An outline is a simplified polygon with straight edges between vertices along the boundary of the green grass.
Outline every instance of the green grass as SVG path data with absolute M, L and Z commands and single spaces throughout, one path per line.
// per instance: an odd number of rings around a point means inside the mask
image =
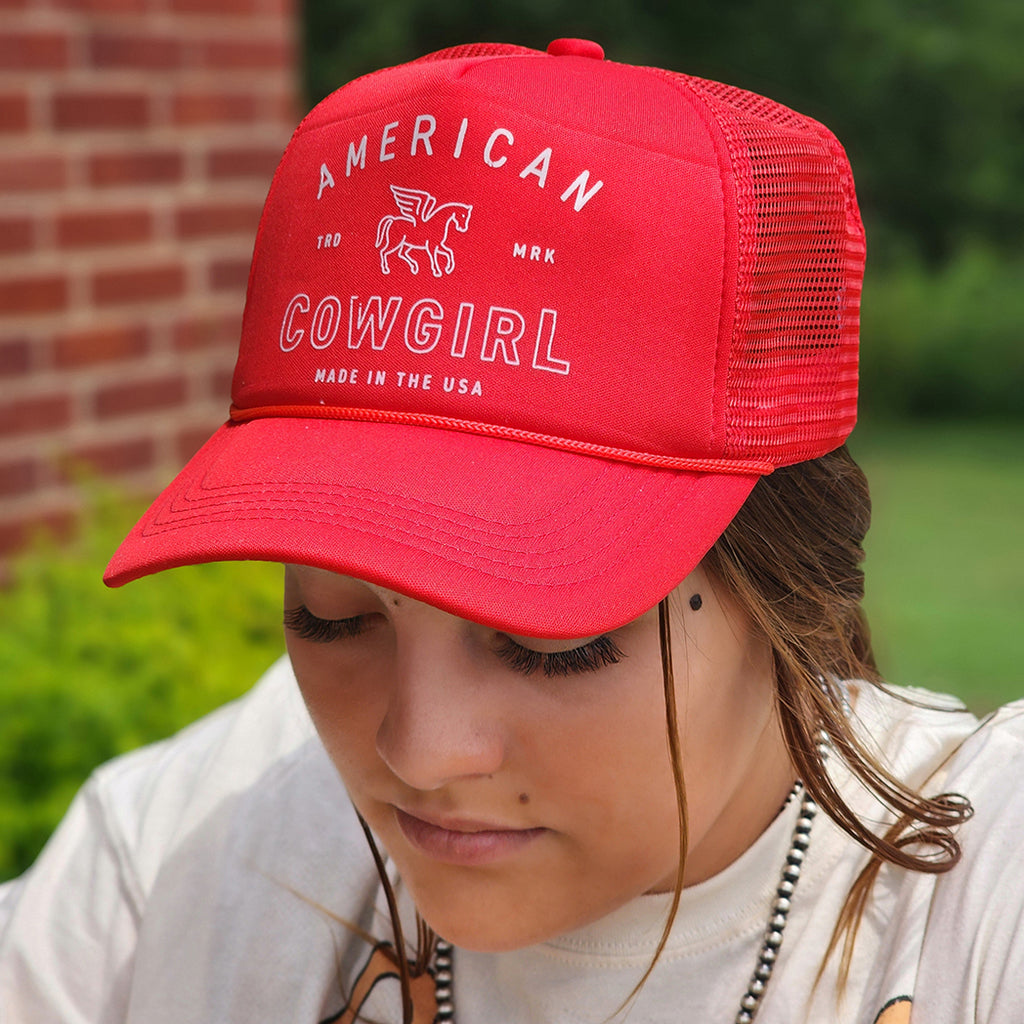
M 931 424 L 858 429 L 849 447 L 868 474 L 873 496 L 873 523 L 866 546 L 867 609 L 881 669 L 891 681 L 955 693 L 979 712 L 1024 695 L 1022 627 L 1024 602 L 1024 425 Z

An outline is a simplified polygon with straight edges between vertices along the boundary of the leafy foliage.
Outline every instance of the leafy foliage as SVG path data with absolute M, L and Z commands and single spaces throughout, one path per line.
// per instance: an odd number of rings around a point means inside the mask
M 502 0 L 482 5 L 474 0 L 388 0 L 370 5 L 354 0 L 309 0 L 304 4 L 307 94 L 312 103 L 354 76 L 451 45 L 473 41 L 504 41 L 543 49 L 553 37 L 581 35 L 602 42 L 610 59 L 657 65 L 723 81 L 767 94 L 827 123 L 849 147 L 875 254 L 888 259 L 890 246 L 912 244 L 927 261 L 941 262 L 968 240 L 985 239 L 999 250 L 1018 249 L 1024 226 L 1024 145 L 1019 127 L 1024 119 L 1024 5 L 1012 0 L 711 0 L 679 4 L 658 0 Z
M 964 247 L 942 267 L 934 268 L 913 257 L 886 268 L 869 267 L 863 299 L 861 381 L 862 409 L 907 418 L 1019 418 L 1024 408 L 1024 351 L 1020 340 L 1024 318 L 1024 258 L 1001 257 L 988 247 Z
M 140 510 L 128 510 L 108 496 L 93 499 L 76 544 L 58 548 L 43 538 L 12 565 L 10 581 L 0 595 L 0 878 L 15 874 L 29 864 L 84 779 L 96 765 L 117 754 L 162 737 L 235 696 L 251 685 L 284 647 L 280 622 L 280 567 L 255 563 L 224 563 L 190 567 L 139 580 L 120 590 L 107 590 L 100 581 L 104 564 Z

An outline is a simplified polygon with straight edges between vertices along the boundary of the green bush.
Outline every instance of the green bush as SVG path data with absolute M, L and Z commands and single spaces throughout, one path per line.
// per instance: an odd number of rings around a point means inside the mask
M 950 418 L 966 416 L 992 418 L 1019 417 L 1024 409 L 1024 348 L 1021 337 L 1024 320 L 1024 258 L 1010 259 L 988 248 L 978 246 L 962 249 L 945 265 L 933 269 L 910 257 L 877 269 L 869 262 L 862 309 L 862 404 L 866 410 L 884 412 L 887 416 Z
M 11 579 L 0 595 L 0 879 L 16 874 L 31 862 L 83 780 L 97 764 L 115 755 L 164 736 L 244 691 L 282 650 L 280 567 L 259 563 L 225 563 L 188 567 L 144 579 L 117 590 L 107 590 L 100 580 L 105 563 L 139 511 L 107 497 L 92 499 L 78 539 L 68 548 L 41 539 L 11 565 Z

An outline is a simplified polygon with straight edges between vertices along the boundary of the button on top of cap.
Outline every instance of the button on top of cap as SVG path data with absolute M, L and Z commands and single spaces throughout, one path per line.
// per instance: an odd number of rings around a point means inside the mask
M 603 48 L 597 43 L 591 40 L 572 38 L 560 38 L 551 42 L 547 48 L 547 53 L 552 56 L 572 56 L 587 57 L 600 60 L 605 56 Z

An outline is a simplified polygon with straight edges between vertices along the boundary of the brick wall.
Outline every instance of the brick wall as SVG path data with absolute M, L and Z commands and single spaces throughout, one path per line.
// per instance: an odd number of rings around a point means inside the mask
M 298 117 L 294 0 L 0 0 L 0 554 L 18 545 L 37 522 L 64 529 L 72 521 L 75 497 L 68 466 L 83 461 L 134 489 L 154 490 L 225 417 L 252 240 L 270 177 Z

